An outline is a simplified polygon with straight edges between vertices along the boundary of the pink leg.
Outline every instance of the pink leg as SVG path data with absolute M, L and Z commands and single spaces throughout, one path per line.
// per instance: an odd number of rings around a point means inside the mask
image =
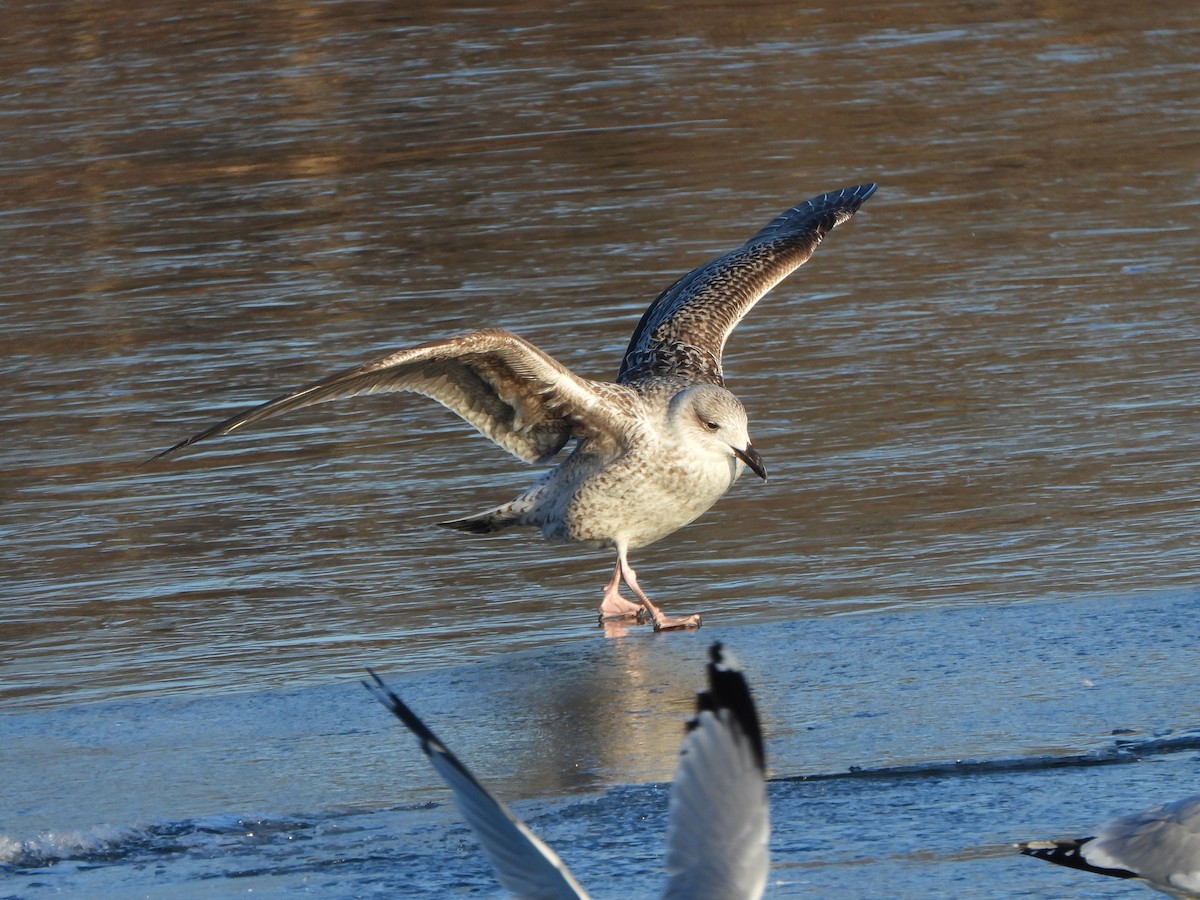
M 619 590 L 621 579 L 621 566 L 619 561 L 614 569 L 613 575 L 606 587 L 599 611 L 601 621 L 636 617 L 642 610 L 642 606 L 629 600 L 622 596 Z
M 637 583 L 636 574 L 627 561 L 625 552 L 622 547 L 618 552 L 617 572 L 614 576 L 614 580 L 621 577 L 642 603 L 645 611 L 653 622 L 655 631 L 673 630 L 688 628 L 699 628 L 701 624 L 701 618 L 699 614 L 695 614 L 682 618 L 676 618 L 667 616 L 652 603 Z

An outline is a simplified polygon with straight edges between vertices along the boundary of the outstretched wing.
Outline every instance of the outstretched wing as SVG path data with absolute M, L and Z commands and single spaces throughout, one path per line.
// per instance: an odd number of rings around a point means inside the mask
M 318 403 L 370 393 L 404 391 L 424 395 L 446 406 L 504 449 L 527 462 L 543 462 L 556 454 L 571 437 L 621 443 L 620 404 L 611 404 L 614 393 L 633 394 L 629 389 L 581 378 L 526 340 L 501 329 L 486 329 L 402 350 L 345 372 L 339 373 L 237 414 L 155 455 L 155 460 L 206 438 L 227 434 L 255 422 Z
M 492 794 L 473 775 L 374 672 L 370 672 L 373 682 L 362 682 L 369 692 L 413 732 L 430 762 L 452 791 L 456 806 L 475 834 L 503 886 L 521 898 L 587 898 L 586 894 L 554 851 L 541 841 Z
M 745 676 L 725 662 L 719 642 L 711 648 L 712 661 L 708 665 L 709 689 L 697 695 L 697 715 L 690 721 L 671 789 L 667 865 L 671 876 L 663 897 L 701 900 L 732 897 L 757 898 L 763 893 L 768 873 L 769 816 L 765 780 L 765 761 L 761 727 Z
M 808 259 L 827 233 L 850 218 L 878 187 L 873 183 L 824 194 L 784 212 L 742 246 L 681 277 L 654 300 L 635 329 L 617 378 L 617 383 L 631 383 L 653 376 L 680 375 L 695 380 L 722 384 L 721 355 L 728 336 L 759 299 Z

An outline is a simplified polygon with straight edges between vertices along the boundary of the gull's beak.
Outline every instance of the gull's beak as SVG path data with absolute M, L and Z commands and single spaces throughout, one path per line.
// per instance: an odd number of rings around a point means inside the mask
M 748 443 L 745 450 L 733 448 L 734 455 L 739 459 L 766 483 L 767 480 L 767 473 L 764 462 L 762 458 L 753 445 Z

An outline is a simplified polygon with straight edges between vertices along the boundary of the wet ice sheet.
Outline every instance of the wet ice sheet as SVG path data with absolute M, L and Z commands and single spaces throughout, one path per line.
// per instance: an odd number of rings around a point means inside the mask
M 1114 813 L 1195 792 L 1200 774 L 1200 675 L 1190 658 L 1197 636 L 1196 595 L 1180 594 L 978 608 L 847 615 L 803 623 L 702 629 L 698 636 L 636 634 L 617 642 L 581 640 L 559 648 L 512 654 L 475 666 L 407 673 L 401 661 L 385 676 L 470 766 L 550 843 L 597 896 L 652 895 L 661 882 L 668 780 L 709 640 L 720 639 L 737 653 L 756 690 L 768 738 L 774 896 L 1074 896 L 1121 895 L 1130 885 L 1101 884 L 1010 853 L 1006 843 L 1029 838 L 1078 836 Z M 414 742 L 352 681 L 294 690 L 252 691 L 212 697 L 97 704 L 4 716 L 1 766 L 13 775 L 4 805 L 12 810 L 3 832 L 11 882 L 114 897 L 164 884 L 193 895 L 309 889 L 331 896 L 380 896 L 402 890 L 447 894 L 492 886 L 487 866 Z

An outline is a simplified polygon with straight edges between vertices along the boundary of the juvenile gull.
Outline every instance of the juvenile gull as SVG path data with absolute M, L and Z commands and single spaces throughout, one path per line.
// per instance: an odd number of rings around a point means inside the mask
M 320 402 L 378 392 L 406 391 L 422 394 L 446 406 L 506 451 L 527 462 L 547 463 L 573 438 L 576 443 L 570 454 L 527 492 L 486 512 L 440 524 L 484 535 L 514 525 L 539 527 L 545 539 L 615 549 L 617 561 L 600 606 L 601 619 L 648 618 L 657 630 L 700 626 L 699 614 L 677 619 L 665 615 L 646 597 L 627 558 L 628 551 L 651 544 L 694 520 L 720 499 L 747 466 L 766 481 L 766 466 L 750 442 L 743 404 L 725 387 L 720 358 L 728 335 L 761 297 L 809 258 L 826 233 L 851 218 L 877 185 L 867 184 L 821 195 L 782 213 L 741 246 L 679 278 L 651 304 L 636 327 L 614 384 L 582 378 L 524 339 L 501 329 L 485 329 L 408 348 L 321 380 L 236 415 L 154 456 L 154 460 L 201 440 L 237 430 L 245 425 Z M 640 603 L 628 601 L 618 590 L 624 580 Z
M 1153 889 L 1178 898 L 1200 898 L 1200 794 L 1118 818 L 1101 827 L 1096 836 L 1072 840 L 1036 841 L 1016 844 L 1021 853 L 1061 865 L 1107 876 L 1140 880 Z
M 765 781 L 765 757 L 760 723 L 746 678 L 728 661 L 719 643 L 712 646 L 707 668 L 709 688 L 697 695 L 697 710 L 687 727 L 671 789 L 666 866 L 670 874 L 663 896 L 685 900 L 751 899 L 762 896 L 769 869 L 769 814 Z M 456 805 L 476 836 L 502 885 L 519 897 L 584 898 L 588 896 L 558 855 L 500 802 L 373 671 L 371 681 L 362 684 L 415 735 L 432 766 L 452 790 Z

